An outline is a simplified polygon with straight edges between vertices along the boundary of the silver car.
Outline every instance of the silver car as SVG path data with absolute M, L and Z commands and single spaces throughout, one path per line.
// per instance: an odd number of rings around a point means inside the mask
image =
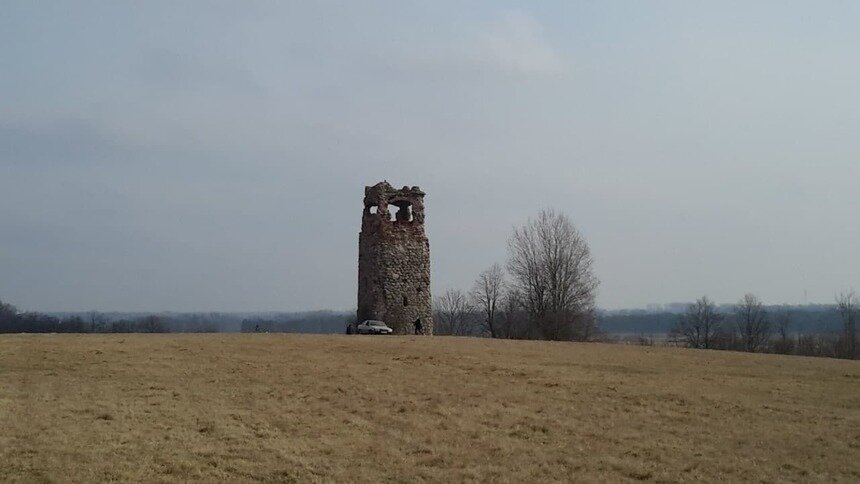
M 393 334 L 393 329 L 387 326 L 384 322 L 376 320 L 366 320 L 356 326 L 356 334 Z

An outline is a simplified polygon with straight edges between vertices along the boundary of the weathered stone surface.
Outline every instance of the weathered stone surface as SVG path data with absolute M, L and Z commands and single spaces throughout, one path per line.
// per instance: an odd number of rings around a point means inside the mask
M 364 206 L 361 231 L 359 236 L 358 305 L 357 318 L 359 322 L 368 319 L 383 320 L 400 335 L 414 332 L 413 321 L 420 317 L 424 334 L 432 334 L 433 328 L 431 308 L 429 243 L 424 230 L 424 193 L 416 186 L 396 189 L 384 181 L 373 186 L 365 187 Z

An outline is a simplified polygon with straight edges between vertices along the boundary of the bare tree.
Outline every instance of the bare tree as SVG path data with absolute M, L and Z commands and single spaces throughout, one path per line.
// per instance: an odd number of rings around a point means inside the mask
M 672 337 L 680 338 L 687 347 L 708 349 L 713 348 L 724 317 L 718 312 L 714 303 L 705 296 L 689 305 L 686 313 L 682 315 L 672 331 Z
M 168 332 L 164 324 L 164 318 L 158 315 L 149 315 L 139 320 L 139 327 L 141 332 L 150 333 L 159 333 Z
M 21 330 L 18 324 L 18 311 L 16 307 L 0 300 L 0 333 L 13 332 L 17 332 Z
M 755 294 L 747 293 L 739 302 L 735 308 L 735 322 L 737 332 L 744 350 L 750 352 L 756 352 L 762 350 L 766 345 L 768 341 L 770 332 L 770 326 L 767 313 L 762 303 Z
M 18 311 L 16 307 L 8 303 L 4 303 L 0 299 L 0 321 L 4 322 L 7 321 L 13 321 L 17 315 Z
M 497 315 L 504 285 L 504 274 L 502 268 L 497 264 L 494 265 L 480 273 L 474 284 L 471 295 L 476 307 L 482 311 L 484 318 L 483 325 L 484 332 L 489 334 L 493 338 L 499 337 L 497 326 Z
M 842 321 L 842 334 L 838 346 L 837 356 L 844 358 L 853 359 L 857 357 L 857 320 L 860 319 L 860 299 L 853 290 L 848 292 L 843 292 L 836 296 L 836 305 Z
M 790 338 L 791 313 L 785 306 L 774 314 L 774 318 L 775 328 L 779 338 L 774 344 L 773 347 L 774 352 L 782 354 L 791 354 L 794 349 L 794 340 Z
M 508 243 L 509 253 L 508 269 L 515 289 L 520 296 L 523 308 L 529 315 L 530 323 L 536 327 L 541 337 L 553 340 L 585 340 L 595 331 L 595 296 L 599 282 L 592 270 L 593 262 L 588 245 L 566 215 L 550 210 L 542 210 L 535 219 L 530 219 L 524 226 L 515 229 Z
M 514 339 L 527 339 L 531 337 L 538 337 L 530 335 L 530 325 L 527 324 L 528 316 L 522 308 L 521 297 L 515 289 L 507 287 L 503 294 L 499 304 L 499 313 L 496 330 L 499 338 Z
M 95 311 L 91 311 L 88 316 L 89 324 L 90 328 L 90 332 L 95 333 L 104 331 L 107 324 L 107 319 L 104 315 L 100 313 Z
M 473 333 L 473 317 L 474 315 L 467 296 L 462 290 L 456 289 L 448 289 L 443 294 L 437 298 L 435 303 L 434 332 L 441 335 L 469 335 Z

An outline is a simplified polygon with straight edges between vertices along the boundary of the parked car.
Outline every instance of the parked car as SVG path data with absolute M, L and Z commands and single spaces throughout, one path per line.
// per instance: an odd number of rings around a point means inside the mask
M 384 322 L 376 320 L 366 320 L 356 326 L 355 332 L 358 334 L 393 334 L 393 329 L 387 326 Z

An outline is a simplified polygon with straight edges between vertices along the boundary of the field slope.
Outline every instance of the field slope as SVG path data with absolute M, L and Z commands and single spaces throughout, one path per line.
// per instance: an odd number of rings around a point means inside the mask
M 240 480 L 245 481 L 502 481 L 529 482 L 558 480 L 749 481 L 860 481 L 860 362 L 720 352 L 608 345 L 451 338 L 332 336 L 268 334 L 205 335 L 0 335 L 0 481 Z

